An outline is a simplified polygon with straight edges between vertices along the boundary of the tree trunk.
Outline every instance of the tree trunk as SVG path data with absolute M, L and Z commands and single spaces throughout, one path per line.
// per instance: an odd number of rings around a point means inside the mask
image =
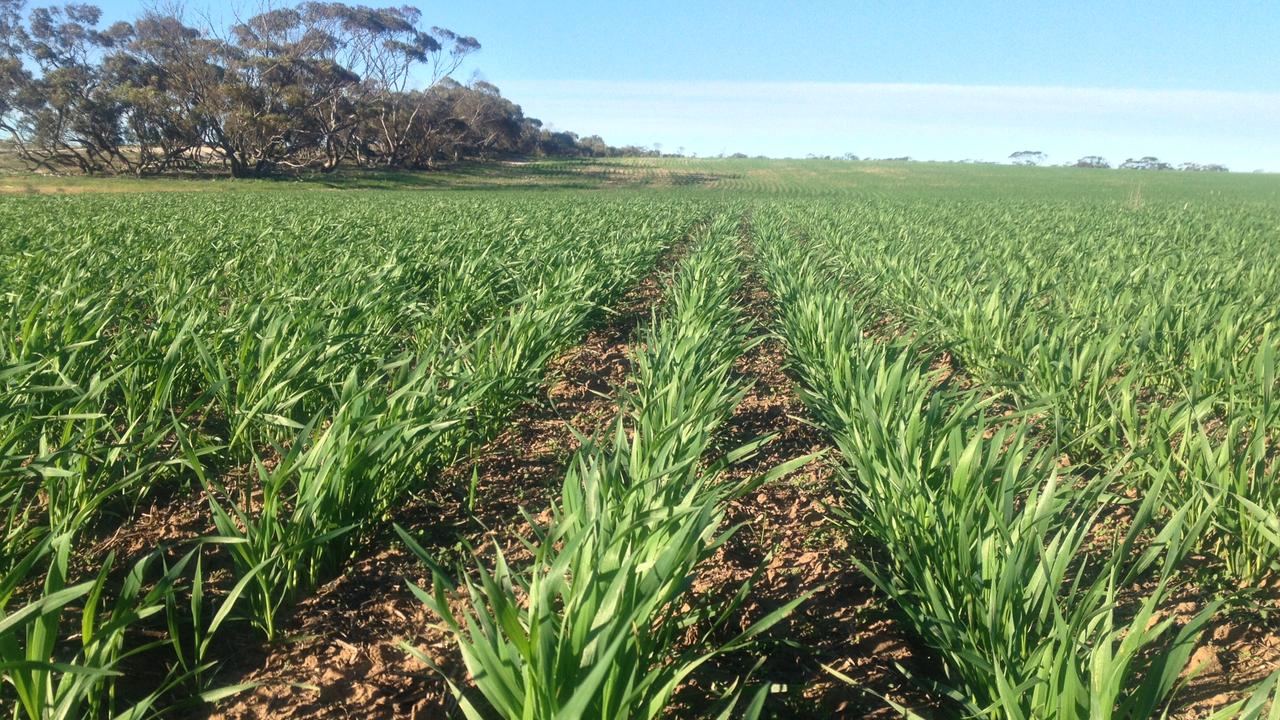
M 233 155 L 228 157 L 228 161 L 231 177 L 236 178 L 248 178 L 254 175 L 251 168 L 237 157 Z

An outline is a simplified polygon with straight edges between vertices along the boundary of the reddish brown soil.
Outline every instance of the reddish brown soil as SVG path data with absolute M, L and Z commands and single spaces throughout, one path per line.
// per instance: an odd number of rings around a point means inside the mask
M 740 359 L 736 371 L 753 384 L 750 392 L 735 411 L 721 444 L 729 450 L 766 434 L 778 435 L 754 457 L 728 471 L 734 479 L 763 475 L 777 465 L 809 454 L 826 453 L 789 476 L 772 482 L 732 505 L 726 522 L 746 524 L 696 579 L 696 591 L 731 595 L 764 563 L 765 568 L 732 628 L 734 633 L 795 598 L 811 592 L 812 596 L 789 617 L 765 635 L 752 657 L 730 657 L 699 678 L 696 684 L 725 683 L 750 669 L 759 654 L 767 658 L 750 682 L 774 684 L 766 713 L 789 718 L 854 718 L 899 716 L 880 695 L 926 713 L 940 704 L 906 680 L 895 666 L 901 665 L 917 676 L 930 677 L 937 666 L 894 616 L 873 586 L 848 560 L 858 549 L 850 547 L 847 534 L 832 524 L 825 506 L 835 502 L 832 449 L 818 430 L 801 419 L 804 411 L 784 370 L 785 353 L 777 339 L 769 338 Z M 755 277 L 749 277 L 741 295 L 757 334 L 766 333 L 769 325 L 769 298 Z M 823 670 L 825 664 L 854 680 L 854 688 Z M 692 705 L 702 689 L 687 692 Z
M 185 488 L 178 488 L 152 498 L 146 509 L 117 524 L 113 532 L 97 539 L 83 555 L 86 562 L 98 562 L 109 553 L 113 552 L 123 560 L 140 557 L 160 546 L 186 542 L 214 531 L 204 490 Z
M 405 579 L 429 588 L 422 564 L 397 539 L 389 538 L 378 552 L 353 562 L 343 576 L 318 589 L 294 609 L 282 630 L 287 640 L 233 661 L 228 682 L 259 682 L 258 688 L 229 700 L 208 716 L 215 718 L 310 718 L 441 717 L 452 714 L 455 704 L 444 681 L 402 649 L 405 641 L 430 656 L 458 681 L 464 675 L 450 639 L 433 625 L 437 621 L 409 591 Z M 520 509 L 541 510 L 563 475 L 565 464 L 579 445 L 575 433 L 589 436 L 600 431 L 617 413 L 612 391 L 627 375 L 629 343 L 636 324 L 645 319 L 661 295 L 660 278 L 654 274 L 626 296 L 606 327 L 590 333 L 583 343 L 552 364 L 546 401 L 522 407 L 506 432 L 473 457 L 446 471 L 435 485 L 446 492 L 410 500 L 395 519 L 431 551 L 447 554 L 460 537 L 477 547 L 497 541 L 509 548 L 520 529 Z M 468 509 L 466 493 L 475 473 L 475 507 Z
M 1243 607 L 1220 611 L 1203 635 L 1184 675 L 1189 681 L 1175 694 L 1172 717 L 1183 720 L 1206 717 L 1226 705 L 1246 697 L 1252 688 L 1280 668 L 1280 579 L 1273 578 L 1252 592 Z M 1176 603 L 1165 611 L 1184 622 L 1194 617 L 1211 598 L 1192 584 L 1184 590 Z

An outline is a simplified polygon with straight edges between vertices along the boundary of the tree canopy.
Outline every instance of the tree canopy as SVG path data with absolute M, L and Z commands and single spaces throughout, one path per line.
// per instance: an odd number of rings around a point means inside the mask
M 301 169 L 330 171 L 345 163 L 378 167 L 422 169 L 467 158 L 488 158 L 504 154 L 599 155 L 623 153 L 594 136 L 584 140 L 572 133 L 549 131 L 487 82 L 458 83 L 450 75 L 481 46 L 475 38 L 424 23 L 421 11 L 411 6 L 376 8 L 333 2 L 304 2 L 296 6 L 268 9 L 224 27 L 192 23 L 178 11 L 149 10 L 133 21 L 100 27 L 101 11 L 95 6 L 75 3 L 25 10 L 22 0 L 0 0 L 0 128 L 18 155 L 34 169 L 145 173 L 216 166 L 238 177 Z

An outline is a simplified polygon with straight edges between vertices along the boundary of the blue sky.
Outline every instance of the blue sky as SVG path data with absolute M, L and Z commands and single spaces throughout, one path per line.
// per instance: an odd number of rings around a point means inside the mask
M 1237 170 L 1280 169 L 1280 1 L 1160 2 L 874 2 L 718 0 L 697 2 L 455 2 L 419 2 L 428 22 L 478 37 L 484 48 L 455 76 L 484 78 L 556 129 L 599 134 L 613 144 L 654 144 L 704 155 L 738 152 L 784 156 L 852 153 L 874 157 L 908 155 L 921 159 L 1003 159 L 1017 149 L 1043 149 L 1054 163 L 1096 153 L 1115 161 L 1151 154 L 1170 161 L 1222 162 Z M 112 20 L 137 14 L 138 2 L 111 0 L 103 5 Z

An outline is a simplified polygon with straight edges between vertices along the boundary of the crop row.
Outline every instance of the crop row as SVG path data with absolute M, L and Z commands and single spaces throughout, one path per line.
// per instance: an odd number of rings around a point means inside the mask
M 741 632 L 728 630 L 753 585 L 695 593 L 694 579 L 738 529 L 722 527 L 727 504 L 807 459 L 797 457 L 766 476 L 732 482 L 723 470 L 765 440 L 721 454 L 712 449 L 748 386 L 732 367 L 753 341 L 737 299 L 744 274 L 739 207 L 655 196 L 467 198 L 317 193 L 182 197 L 17 199 L 0 204 L 0 666 L 15 717 L 142 717 L 244 689 L 219 686 L 217 635 L 280 642 L 282 617 L 299 598 L 380 541 L 404 498 L 436 490 L 436 475 L 499 432 L 542 383 L 547 362 L 567 349 L 692 226 L 690 252 L 666 280 L 662 306 L 636 340 L 612 433 L 583 441 L 547 514 L 511 519 L 519 547 L 474 548 L 457 574 L 401 532 L 432 570 L 432 587 L 415 589 L 455 641 L 470 677 L 453 689 L 469 717 L 655 717 L 667 715 L 707 662 L 748 645 L 805 599 L 799 596 Z M 931 680 L 963 715 L 999 718 L 1157 717 L 1176 699 L 1205 630 L 1228 611 L 1265 614 L 1280 561 L 1279 267 L 1267 262 L 1278 217 L 1268 207 L 1112 206 L 1105 203 L 836 199 L 813 203 L 758 203 L 750 209 L 756 267 L 774 302 L 776 327 L 809 414 L 841 452 L 833 519 L 872 547 L 852 558 L 939 659 Z M 130 527 L 143 504 L 196 507 L 203 528 L 154 537 Z M 710 689 L 725 713 L 761 713 L 768 686 L 747 693 L 745 679 Z M 1280 677 L 1218 716 L 1257 716 Z M 118 529 L 148 549 L 94 557 Z M 1195 613 L 1170 611 L 1191 595 Z
M 950 350 L 971 377 L 1002 391 L 1022 410 L 1038 414 L 1071 462 L 1101 470 L 1127 463 L 1136 492 L 1162 477 L 1169 510 L 1180 507 L 1209 523 L 1202 543 L 1240 584 L 1253 585 L 1280 567 L 1280 411 L 1277 357 L 1280 352 L 1280 267 L 1256 260 L 1267 255 L 1275 233 L 1268 214 L 1231 207 L 1196 210 L 1159 206 L 1134 210 L 1079 204 L 976 207 L 972 204 L 918 203 L 909 206 L 885 202 L 807 213 L 795 226 L 865 305 L 898 321 L 932 345 Z
M 853 559 L 893 602 L 942 661 L 940 684 L 968 715 L 1007 718 L 1149 717 L 1164 712 L 1202 632 L 1222 601 L 1211 600 L 1181 624 L 1166 612 L 1180 567 L 1208 530 L 1209 517 L 1168 489 L 1176 478 L 1143 476 L 1143 500 L 1129 505 L 1110 491 L 1127 473 L 1142 474 L 1148 468 L 1122 464 L 1114 473 L 1080 474 L 1061 468 L 1060 457 L 1069 440 L 1039 431 L 1036 414 L 994 412 L 999 386 L 966 386 L 948 371 L 938 369 L 942 351 L 919 335 L 876 332 L 880 308 L 867 301 L 876 291 L 855 292 L 819 238 L 797 232 L 805 215 L 782 213 L 757 217 L 757 241 L 762 273 L 777 305 L 779 331 L 784 338 L 807 406 L 840 449 L 844 464 L 837 517 L 850 528 L 874 541 L 877 553 Z M 1101 518 L 1114 515 L 1125 503 L 1130 520 L 1112 538 L 1101 533 Z M 983 299 L 949 288 L 950 313 L 962 313 Z M 944 292 L 917 274 L 915 299 Z M 1223 711 L 1223 718 L 1244 708 L 1239 704 Z
M 166 217 L 152 200 L 104 200 L 64 214 L 24 214 L 12 205 L 0 246 L 7 281 L 0 488 L 9 513 L 0 586 L 0 645 L 16 707 L 28 717 L 145 713 L 176 685 L 204 687 L 210 682 L 210 637 L 229 620 L 246 620 L 271 640 L 281 610 L 317 581 L 334 575 L 374 532 L 400 497 L 429 486 L 435 472 L 501 428 L 509 412 L 535 392 L 548 360 L 566 348 L 690 225 L 694 209 L 620 204 L 587 208 L 534 203 L 497 208 L 473 203 L 408 203 L 400 214 L 318 202 L 313 222 L 297 207 L 240 199 L 189 201 L 187 233 L 147 217 Z M 122 570 L 109 558 L 87 575 L 76 567 L 83 538 L 167 485 L 181 498 L 206 497 L 216 535 L 180 558 L 154 552 Z M 153 660 L 164 645 L 174 650 L 158 688 L 122 688 L 119 672 L 144 654 Z M 209 562 L 232 565 L 230 587 L 213 588 L 202 569 Z M 129 633 L 158 623 L 164 640 L 139 643 Z M 255 233 L 250 218 L 264 216 L 280 222 Z M 154 252 L 164 237 L 168 252 Z
M 663 717 L 675 690 L 701 665 L 719 654 L 742 647 L 791 611 L 800 598 L 730 638 L 717 642 L 710 637 L 749 592 L 749 585 L 725 601 L 699 597 L 691 591 L 695 574 L 737 530 L 721 528 L 727 502 L 772 479 L 768 476 L 731 484 L 719 476 L 724 466 L 754 451 L 755 443 L 718 457 L 708 457 L 711 442 L 745 392 L 744 382 L 732 376 L 733 363 L 750 342 L 733 294 L 741 283 L 736 216 L 720 215 L 694 243 L 693 250 L 669 283 L 661 314 L 639 339 L 612 436 L 586 443 L 571 462 L 548 522 L 525 518 L 533 534 L 521 542 L 532 560 L 512 566 L 500 549 L 473 555 L 473 567 L 462 574 L 466 608 L 460 615 L 450 603 L 455 584 L 446 570 L 434 565 L 433 589 L 417 591 L 430 608 L 445 620 L 484 704 L 458 692 L 465 714 L 474 718 Z M 743 690 L 739 684 L 724 691 L 722 699 L 731 706 Z

